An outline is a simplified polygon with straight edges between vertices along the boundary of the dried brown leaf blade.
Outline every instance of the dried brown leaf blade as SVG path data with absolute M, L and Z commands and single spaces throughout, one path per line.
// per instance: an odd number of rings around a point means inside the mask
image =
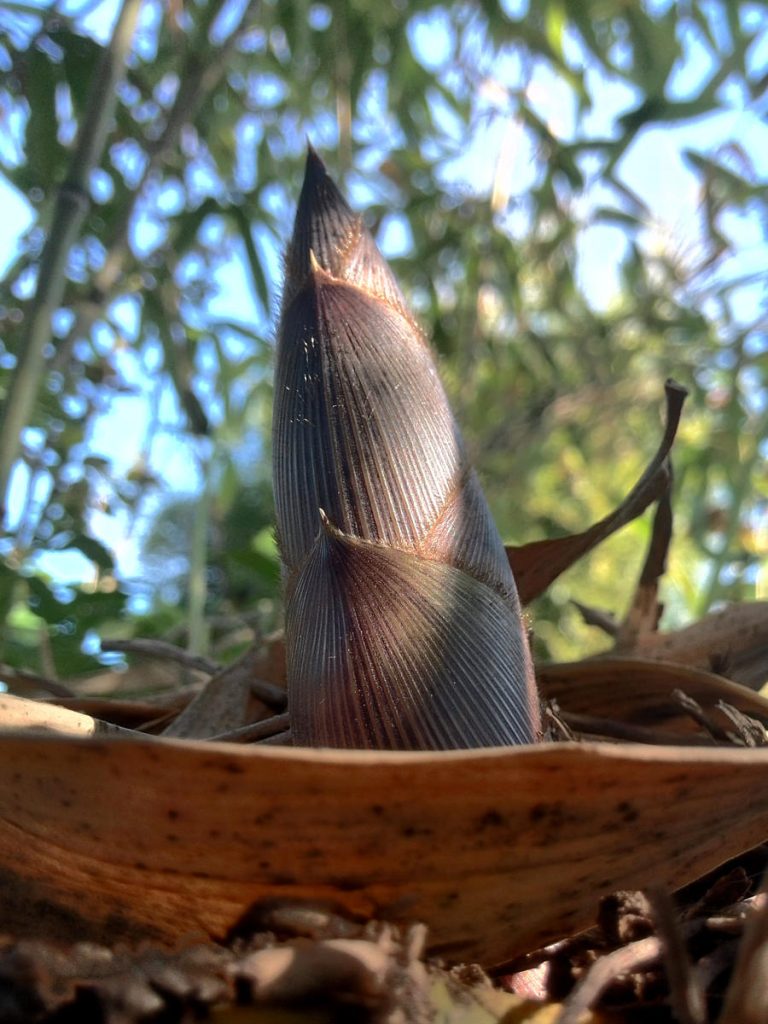
M 639 636 L 655 633 L 663 609 L 658 600 L 658 582 L 666 570 L 667 556 L 672 537 L 673 517 L 671 497 L 672 473 L 670 468 L 667 488 L 659 499 L 654 516 L 649 546 L 637 586 L 628 612 L 615 637 L 615 651 L 632 650 Z
M 768 601 L 757 601 L 741 604 L 733 604 L 705 616 L 697 622 L 676 631 L 645 634 L 638 638 L 632 653 L 648 659 L 674 661 L 694 667 L 716 670 L 749 687 L 759 689 L 768 682 Z
M 331 904 L 347 915 L 427 923 L 431 950 L 452 959 L 496 964 L 590 925 L 599 897 L 620 888 L 641 888 L 653 882 L 674 889 L 767 838 L 768 832 L 768 751 L 569 744 L 439 753 L 341 751 L 247 747 L 175 740 L 97 740 L 6 734 L 0 744 L 0 864 L 3 880 L 0 929 L 22 936 L 44 936 L 48 939 L 140 942 L 148 938 L 178 944 L 193 934 L 223 937 L 248 909 L 260 901 L 301 900 Z
M 110 722 L 95 718 L 88 714 L 45 702 L 32 700 L 7 694 L 0 694 L 0 729 L 29 730 L 43 730 L 70 735 L 89 736 L 124 733 L 130 736 L 130 731 Z
M 666 425 L 659 448 L 640 479 L 625 499 L 614 511 L 584 532 L 554 539 L 538 541 L 517 547 L 509 545 L 506 550 L 516 580 L 521 603 L 526 605 L 540 595 L 558 576 L 609 536 L 638 516 L 665 491 L 668 485 L 667 457 L 675 437 L 687 391 L 671 379 L 665 384 L 666 406 Z
M 715 710 L 720 702 L 724 701 L 746 715 L 768 724 L 768 700 L 740 685 L 715 674 L 680 664 L 635 657 L 601 657 L 578 662 L 544 665 L 537 667 L 538 681 L 543 697 L 555 701 L 564 712 L 596 716 L 619 722 L 664 730 L 671 737 L 689 735 L 697 731 L 696 723 L 675 698 L 674 693 L 677 688 L 707 709 Z
M 159 723 L 171 719 L 180 713 L 195 695 L 193 689 L 158 694 L 157 699 L 128 699 L 116 697 L 76 697 L 52 699 L 48 703 L 120 726 L 124 728 L 145 731 L 151 723 Z
M 164 734 L 170 737 L 187 738 L 210 738 L 222 733 L 243 727 L 273 714 L 273 709 L 262 702 L 254 699 L 252 684 L 254 679 L 258 679 L 269 664 L 270 652 L 268 647 L 252 646 L 238 659 L 215 674 L 195 697 L 165 729 Z
M 281 634 L 274 634 L 248 648 L 240 658 L 218 670 L 197 693 L 192 694 L 165 726 L 163 734 L 179 738 L 212 738 L 224 733 L 243 728 L 282 711 L 285 706 L 285 651 Z

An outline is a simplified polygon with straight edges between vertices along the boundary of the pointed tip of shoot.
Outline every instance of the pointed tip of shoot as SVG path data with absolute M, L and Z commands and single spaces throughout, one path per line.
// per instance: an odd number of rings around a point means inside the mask
M 306 154 L 304 185 L 313 178 L 318 178 L 329 177 L 325 163 L 313 145 L 308 135 L 306 139 L 307 156 Z
M 297 208 L 292 236 L 286 255 L 286 274 L 284 303 L 288 303 L 302 287 L 309 273 L 318 267 L 335 276 L 342 277 L 346 253 L 361 230 L 360 219 L 351 208 L 327 171 L 324 163 L 308 141 L 304 178 Z
M 328 172 L 323 161 L 308 142 L 304 179 L 298 204 L 292 237 L 286 255 L 286 272 L 283 305 L 284 311 L 303 287 L 309 275 L 321 270 L 332 277 L 356 286 L 383 300 L 407 315 L 404 299 L 388 265 L 380 253 L 361 216 L 353 210 Z

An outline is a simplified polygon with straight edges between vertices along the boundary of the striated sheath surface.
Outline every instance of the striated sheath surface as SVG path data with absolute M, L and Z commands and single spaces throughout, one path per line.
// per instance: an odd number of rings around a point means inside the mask
M 311 149 L 293 233 L 286 257 L 286 277 L 277 353 L 273 428 L 274 482 L 278 537 L 285 575 L 287 663 L 292 734 L 296 744 L 405 749 L 437 749 L 533 742 L 539 731 L 538 701 L 518 598 L 504 548 L 466 454 L 427 342 L 407 310 L 397 283 L 361 219 L 351 209 Z

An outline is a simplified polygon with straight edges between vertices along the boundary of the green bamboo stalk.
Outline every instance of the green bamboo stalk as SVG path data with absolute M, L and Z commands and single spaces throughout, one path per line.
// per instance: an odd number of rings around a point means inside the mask
M 57 351 L 51 368 L 61 370 L 69 358 L 72 347 L 77 338 L 87 335 L 115 286 L 121 280 L 130 251 L 128 240 L 129 230 L 136 206 L 148 180 L 160 170 L 167 155 L 175 149 L 183 126 L 193 121 L 203 100 L 218 85 L 228 66 L 228 58 L 242 35 L 250 26 L 250 16 L 258 6 L 256 0 L 250 0 L 237 25 L 220 47 L 215 61 L 204 63 L 200 55 L 204 51 L 208 31 L 225 0 L 218 0 L 207 10 L 180 74 L 180 84 L 161 136 L 152 144 L 147 146 L 145 167 L 139 182 L 118 216 L 104 263 L 94 276 L 91 292 L 98 300 L 91 299 L 78 310 L 75 322 Z
M 256 5 L 254 0 L 244 9 L 241 19 L 222 45 L 215 61 L 206 64 L 202 55 L 206 53 L 208 30 L 224 5 L 224 0 L 215 0 L 206 12 L 188 53 L 180 77 L 180 84 L 173 104 L 168 114 L 164 130 L 156 142 L 147 146 L 147 160 L 139 182 L 119 218 L 114 234 L 114 240 L 103 265 L 94 277 L 94 287 L 98 295 L 106 295 L 119 279 L 125 259 L 129 252 L 128 234 L 135 207 L 148 181 L 157 171 L 167 154 L 175 148 L 184 125 L 192 122 L 204 97 L 219 83 L 227 68 L 227 59 L 240 36 L 249 14 Z
M 720 575 L 724 567 L 734 556 L 734 547 L 741 525 L 741 513 L 746 502 L 752 492 L 752 477 L 760 456 L 756 438 L 763 436 L 763 431 L 758 423 L 752 433 L 753 443 L 752 450 L 747 458 L 739 462 L 735 480 L 731 488 L 724 516 L 726 524 L 720 551 L 712 555 L 707 569 L 706 580 L 700 591 L 696 612 L 697 619 L 709 612 L 721 593 Z
M 211 484 L 211 475 L 214 458 L 201 460 L 201 470 L 203 477 L 201 493 L 195 505 L 190 542 L 190 559 L 188 585 L 187 624 L 187 650 L 204 656 L 208 651 L 209 630 L 205 615 L 207 596 L 207 578 L 208 538 L 212 503 Z
M 349 48 L 349 41 L 347 27 L 347 4 L 338 2 L 334 6 L 334 26 L 336 45 L 336 52 L 334 68 L 334 81 L 336 96 L 336 114 L 339 138 L 338 145 L 338 158 L 341 171 L 347 175 L 352 165 L 352 101 L 351 94 L 352 60 Z
M 40 388 L 45 366 L 45 346 L 50 341 L 52 315 L 62 302 L 66 283 L 66 269 L 70 249 L 78 237 L 90 207 L 89 176 L 100 160 L 111 126 L 117 99 L 117 85 L 123 73 L 138 17 L 141 0 L 124 0 L 110 44 L 104 51 L 96 72 L 89 100 L 67 176 L 57 195 L 51 227 L 42 253 L 36 290 L 30 306 L 16 370 L 0 418 L 0 511 L 4 515 L 10 473 L 19 450 L 21 431 L 28 422 Z

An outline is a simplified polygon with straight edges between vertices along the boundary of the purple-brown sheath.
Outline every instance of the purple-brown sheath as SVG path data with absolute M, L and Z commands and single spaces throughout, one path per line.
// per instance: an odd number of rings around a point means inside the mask
M 516 588 L 502 544 L 445 396 L 427 340 L 408 312 L 400 288 L 360 217 L 353 212 L 311 148 L 288 255 L 277 355 L 273 425 L 274 481 L 278 539 L 284 568 L 289 711 L 293 741 L 296 745 L 393 749 L 449 749 L 534 742 L 540 731 L 539 704 Z

